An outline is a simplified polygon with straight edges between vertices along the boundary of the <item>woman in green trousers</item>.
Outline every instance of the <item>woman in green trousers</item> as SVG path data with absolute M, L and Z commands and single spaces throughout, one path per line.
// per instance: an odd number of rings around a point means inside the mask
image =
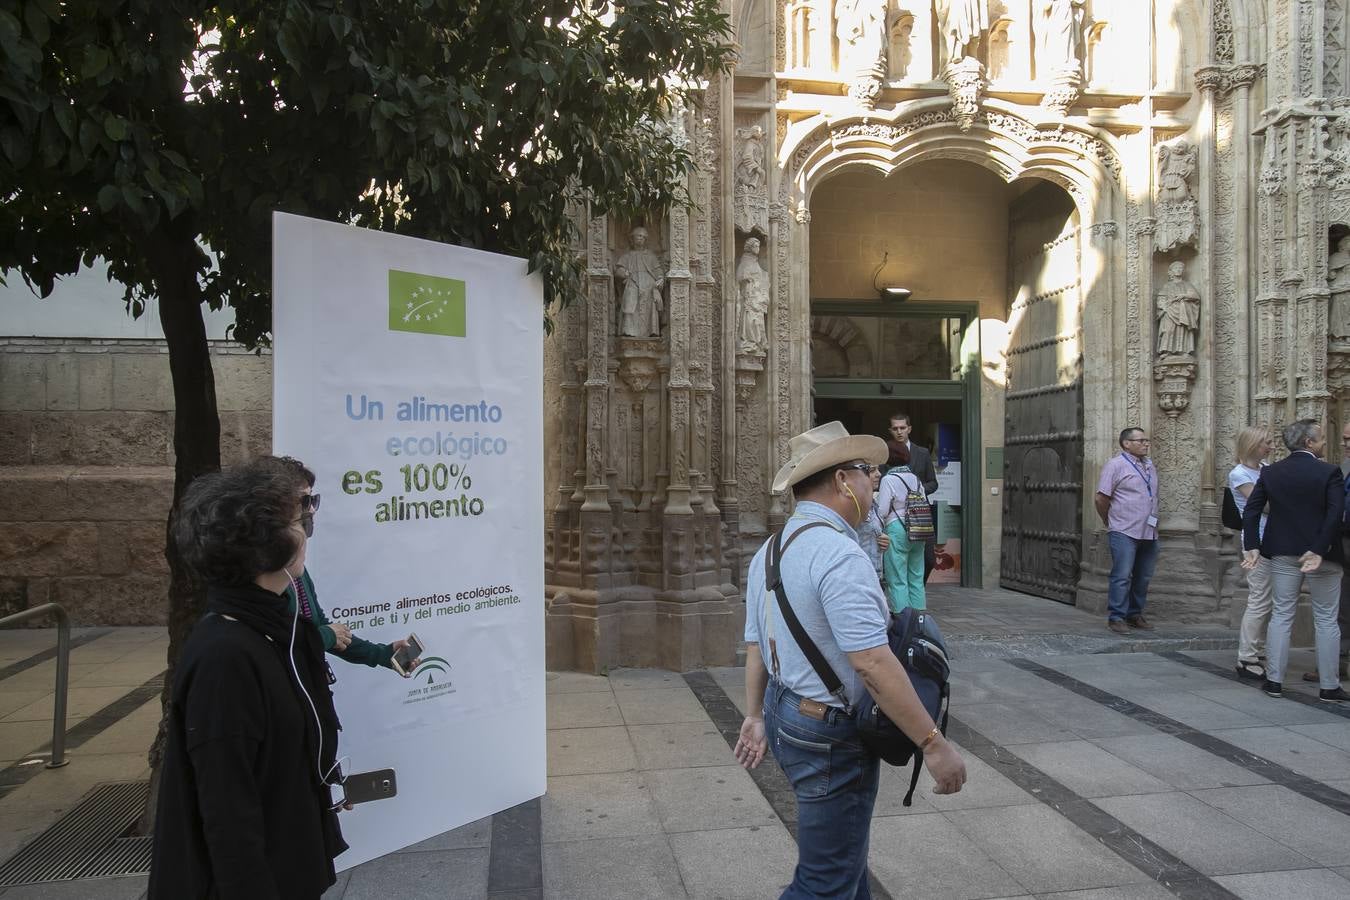
M 911 491 L 924 492 L 918 477 L 907 468 L 911 456 L 905 444 L 892 440 L 887 442 L 890 450 L 887 473 L 882 479 L 877 502 L 887 536 L 890 542 L 883 558 L 883 565 L 886 591 L 892 611 L 897 613 L 906 607 L 925 609 L 926 605 L 923 577 L 925 541 L 909 541 L 905 526 L 907 505 Z

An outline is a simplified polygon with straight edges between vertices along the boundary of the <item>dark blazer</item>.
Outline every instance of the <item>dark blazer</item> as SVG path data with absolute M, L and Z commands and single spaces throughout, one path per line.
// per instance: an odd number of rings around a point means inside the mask
M 1300 556 L 1308 550 L 1334 562 L 1345 562 L 1339 537 L 1345 501 L 1343 477 L 1338 467 L 1318 459 L 1306 451 L 1296 451 L 1285 459 L 1263 468 L 1244 509 L 1244 549 L 1259 548 L 1263 557 Z M 1259 521 L 1267 506 L 1269 514 L 1263 538 L 1259 538 Z
M 932 495 L 938 490 L 938 483 L 932 458 L 931 451 L 911 441 L 909 447 L 911 456 L 909 464 L 910 470 L 918 476 L 927 494 Z

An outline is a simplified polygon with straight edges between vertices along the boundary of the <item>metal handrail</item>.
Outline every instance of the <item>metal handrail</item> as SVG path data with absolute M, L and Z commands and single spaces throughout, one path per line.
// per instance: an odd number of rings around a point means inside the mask
M 56 603 L 47 603 L 1 618 L 0 627 L 51 613 L 56 619 L 58 632 L 57 653 L 57 665 L 55 691 L 51 758 L 45 767 L 51 769 L 66 766 L 65 751 L 67 700 L 69 680 L 70 624 L 68 615 L 62 606 Z

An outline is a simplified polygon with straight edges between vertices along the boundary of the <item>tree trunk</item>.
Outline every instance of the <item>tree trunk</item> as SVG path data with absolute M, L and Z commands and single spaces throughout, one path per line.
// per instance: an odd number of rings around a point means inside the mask
M 220 427 L 212 365 L 202 311 L 198 274 L 201 252 L 192 236 L 157 233 L 150 238 L 147 253 L 158 289 L 159 315 L 168 348 L 174 398 L 174 433 L 175 473 L 173 501 L 168 523 L 172 523 L 185 489 L 196 476 L 220 470 Z M 170 571 L 168 599 L 169 641 L 164 686 L 161 694 L 162 710 L 161 722 L 148 756 L 151 769 L 149 799 L 136 828 L 140 834 L 151 834 L 153 829 L 175 666 L 185 639 L 204 611 L 205 592 L 186 568 L 173 538 L 170 525 L 166 523 L 165 553 Z

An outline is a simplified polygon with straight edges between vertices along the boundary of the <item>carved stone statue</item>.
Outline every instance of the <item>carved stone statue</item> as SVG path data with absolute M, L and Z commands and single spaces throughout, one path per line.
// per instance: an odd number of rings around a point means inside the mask
M 746 233 L 757 230 L 768 232 L 768 199 L 765 190 L 766 174 L 764 166 L 764 129 L 757 125 L 746 128 L 737 128 L 735 133 L 737 144 L 733 194 L 734 198 L 735 226 Z
M 1042 102 L 1044 109 L 1065 116 L 1081 94 L 1084 0 L 1036 0 L 1034 10 L 1035 61 L 1037 77 L 1046 87 Z
M 1199 325 L 1201 297 L 1196 287 L 1185 279 L 1185 263 L 1175 260 L 1168 268 L 1169 277 L 1156 296 L 1156 310 L 1158 325 L 1158 342 L 1157 351 L 1159 356 L 1194 356 Z
M 866 108 L 872 109 L 880 95 L 881 86 L 886 74 L 886 26 L 887 0 L 838 0 L 836 7 L 836 36 L 839 42 L 840 72 L 852 79 L 849 91 L 850 96 Z
M 936 0 L 937 15 L 947 63 L 956 63 L 968 56 L 975 57 L 978 51 L 978 42 L 982 34 L 990 26 L 986 0 Z
M 746 354 L 762 355 L 767 352 L 768 342 L 765 322 L 769 307 L 768 278 L 759 261 L 760 241 L 752 237 L 746 240 L 742 254 L 736 269 L 739 304 L 739 333 L 738 352 Z
M 645 338 L 660 336 L 660 313 L 663 308 L 662 292 L 665 280 L 665 268 L 658 256 L 647 247 L 648 232 L 640 226 L 633 229 L 630 235 L 630 249 L 617 259 L 615 266 L 615 276 L 623 282 L 620 297 L 620 316 L 619 333 L 624 336 Z
M 1336 249 L 1328 258 L 1329 287 L 1331 292 L 1328 331 L 1336 339 L 1350 339 L 1350 236 L 1341 237 Z
M 1034 25 L 1036 46 L 1035 57 L 1039 76 L 1045 78 L 1053 72 L 1065 69 L 1081 70 L 1083 34 L 1084 0 L 1036 0 Z
M 1170 252 L 1181 246 L 1195 246 L 1199 223 L 1198 206 L 1191 191 L 1191 180 L 1197 169 L 1198 149 L 1182 139 L 1159 145 L 1157 155 L 1158 198 L 1157 205 L 1157 225 L 1154 236 L 1154 247 L 1157 252 Z

